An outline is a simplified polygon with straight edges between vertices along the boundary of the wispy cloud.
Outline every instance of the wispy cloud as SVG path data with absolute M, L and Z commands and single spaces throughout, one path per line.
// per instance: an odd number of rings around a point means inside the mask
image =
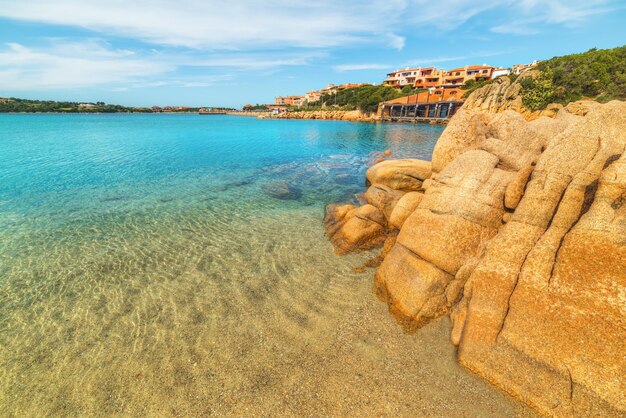
M 387 33 L 385 36 L 386 40 L 387 39 L 389 46 L 397 50 L 401 50 L 405 47 L 406 38 L 402 36 L 400 36 L 394 33 Z
M 186 66 L 201 67 L 229 68 L 237 70 L 266 70 L 280 67 L 299 66 L 307 65 L 315 61 L 326 58 L 328 54 L 322 51 L 314 51 L 312 52 L 294 52 L 268 53 L 231 53 L 227 55 L 221 54 L 213 54 L 207 58 L 197 54 L 191 56 L 177 55 L 172 56 L 168 59 L 174 60 L 180 65 Z
M 409 67 L 426 66 L 443 63 L 457 61 L 473 61 L 477 60 L 481 58 L 486 58 L 501 55 L 506 53 L 510 53 L 512 51 L 488 51 L 486 52 L 469 53 L 465 55 L 451 56 L 442 56 L 423 58 L 412 60 L 403 64 L 399 67 Z
M 200 52 L 190 53 L 152 50 L 140 53 L 127 49 L 117 49 L 100 39 L 87 39 L 79 42 L 60 38 L 49 38 L 47 44 L 35 48 L 17 43 L 7 43 L 0 47 L 0 88 L 10 90 L 30 90 L 76 88 L 113 84 L 112 91 L 125 91 L 132 89 L 169 86 L 188 87 L 208 87 L 227 80 L 232 80 L 238 74 L 248 74 L 252 70 L 259 74 L 263 72 L 272 72 L 284 67 L 307 65 L 312 62 L 327 57 L 327 53 L 322 51 L 281 53 L 252 53 L 208 54 Z
M 340 72 L 354 71 L 377 70 L 386 70 L 390 68 L 388 64 L 364 63 L 365 64 L 342 64 L 333 66 L 333 69 Z
M 466 48 L 457 48 L 448 55 L 412 58 L 409 51 L 421 51 L 412 43 L 423 33 L 435 33 L 446 47 L 454 44 L 448 41 L 486 36 L 494 38 L 494 33 L 510 35 L 531 35 L 556 27 L 576 27 L 588 23 L 595 16 L 625 7 L 622 0 L 504 0 L 479 1 L 473 0 L 390 0 L 383 1 L 277 0 L 269 2 L 254 0 L 239 0 L 226 4 L 217 0 L 54 0 L 0 1 L 0 18 L 40 23 L 52 33 L 67 33 L 66 27 L 88 31 L 90 39 L 73 40 L 62 38 L 33 39 L 15 38 L 13 43 L 0 44 L 0 88 L 13 91 L 56 89 L 106 85 L 107 89 L 120 91 L 163 86 L 190 87 L 209 87 L 225 81 L 235 83 L 239 77 L 267 77 L 290 68 L 321 64 L 338 72 L 375 70 L 382 71 L 409 66 L 427 66 L 456 61 L 475 62 L 501 53 L 472 53 Z M 387 63 L 378 58 L 372 58 L 369 49 L 384 50 Z M 349 55 L 355 63 L 337 63 L 348 60 L 343 53 L 346 49 L 363 55 Z
M 8 18 L 82 27 L 102 33 L 134 38 L 155 44 L 210 49 L 237 49 L 290 47 L 330 47 L 363 41 L 374 34 L 387 32 L 388 23 L 400 17 L 406 0 L 390 0 L 383 2 L 362 2 L 357 7 L 349 2 L 339 2 L 328 0 L 318 0 L 314 2 L 303 0 L 280 0 L 269 2 L 250 0 L 240 0 L 226 4 L 222 1 L 212 0 L 180 0 L 173 2 L 146 0 L 111 0 L 104 2 L 97 0 L 31 0 L 15 2 L 1 2 L 0 15 Z M 398 49 L 400 43 L 399 39 L 395 39 L 391 46 Z
M 108 48 L 101 42 L 88 40 L 83 43 L 74 42 L 67 44 L 56 42 L 44 49 L 33 49 L 17 43 L 6 43 L 4 49 L 0 49 L 0 89 L 30 90 L 83 87 L 112 83 L 125 82 L 142 79 L 146 77 L 163 74 L 173 70 L 173 66 L 148 60 L 136 58 L 129 58 L 128 51 Z
M 490 30 L 495 33 L 519 35 L 531 35 L 540 33 L 547 25 L 556 25 L 570 27 L 580 26 L 593 16 L 605 14 L 619 7 L 612 0 L 553 0 L 549 2 L 545 2 L 537 0 L 520 0 L 517 4 L 520 13 L 516 16 L 505 23 L 493 26 Z M 621 8 L 626 7 L 622 4 Z

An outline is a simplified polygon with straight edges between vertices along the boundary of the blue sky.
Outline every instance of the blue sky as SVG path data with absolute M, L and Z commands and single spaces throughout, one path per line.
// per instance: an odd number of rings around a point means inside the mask
M 271 103 L 275 95 L 302 94 L 330 83 L 359 82 L 381 82 L 388 71 L 407 66 L 436 66 L 442 68 L 485 63 L 501 67 L 596 48 L 616 47 L 626 43 L 626 2 L 622 0 L 478 0 L 302 1 L 298 0 L 250 1 L 176 0 L 0 0 L 0 97 L 87 101 L 99 101 L 140 106 L 146 105 L 241 106 L 246 103 Z

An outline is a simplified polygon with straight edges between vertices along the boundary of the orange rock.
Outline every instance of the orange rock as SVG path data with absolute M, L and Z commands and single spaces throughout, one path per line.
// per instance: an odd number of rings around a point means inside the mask
M 423 181 L 431 176 L 431 162 L 417 159 L 402 159 L 398 160 L 384 160 L 369 168 L 366 173 L 366 177 L 369 184 L 379 183 L 396 190 L 409 191 L 420 190 Z
M 451 339 L 458 347 L 458 362 L 549 416 L 624 416 L 626 409 L 622 377 L 626 374 L 624 297 L 626 285 L 626 103 L 617 101 L 601 104 L 588 101 L 573 103 L 562 109 L 551 108 L 555 118 L 527 117 L 493 102 L 494 97 L 471 98 L 452 119 L 437 144 L 433 156 L 434 172 L 419 203 L 405 221 L 396 223 L 394 213 L 401 208 L 402 198 L 396 205 L 390 223 L 400 230 L 397 240 L 376 273 L 375 291 L 389 306 L 391 313 L 410 332 L 440 315 L 451 314 L 453 321 Z M 373 166 L 368 171 L 368 178 L 393 188 L 414 187 L 402 168 Z M 498 114 L 481 110 L 498 108 Z M 494 91 L 507 92 L 495 84 Z
M 351 252 L 372 249 L 383 245 L 385 240 L 387 227 L 384 215 L 380 210 L 373 206 L 368 204 L 357 208 L 351 205 L 329 205 L 327 208 L 327 213 L 325 217 L 325 225 L 327 234 L 335 248 L 335 252 L 339 255 L 343 255 Z

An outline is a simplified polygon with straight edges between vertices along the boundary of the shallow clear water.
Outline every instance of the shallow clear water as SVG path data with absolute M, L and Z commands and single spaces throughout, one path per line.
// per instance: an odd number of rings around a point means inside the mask
M 0 115 L 0 416 L 83 415 L 154 415 L 161 416 L 210 415 L 508 415 L 525 412 L 517 403 L 457 366 L 447 337 L 449 324 L 444 319 L 411 336 L 405 335 L 370 293 L 372 273 L 357 275 L 351 270 L 373 254 L 335 257 L 320 225 L 326 202 L 350 200 L 364 189 L 364 171 L 377 153 L 389 148 L 397 157 L 429 158 L 441 127 L 320 121 L 261 120 L 231 116 L 170 115 Z M 267 194 L 267 186 L 282 180 L 301 191 L 298 199 L 280 200 Z

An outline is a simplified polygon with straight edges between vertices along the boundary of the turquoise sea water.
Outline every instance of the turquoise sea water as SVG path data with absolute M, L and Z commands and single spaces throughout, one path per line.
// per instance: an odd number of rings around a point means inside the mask
M 521 412 L 518 404 L 456 366 L 445 319 L 413 336 L 404 335 L 370 293 L 372 273 L 357 275 L 352 270 L 373 254 L 334 257 L 321 225 L 325 203 L 351 200 L 364 189 L 364 171 L 377 154 L 389 148 L 395 156 L 429 159 L 441 126 L 260 119 L 230 116 L 168 115 L 119 115 L 0 115 L 0 416 L 149 415 L 153 416 L 410 414 L 443 415 L 469 411 L 484 415 Z M 276 182 L 288 183 L 296 199 L 278 199 L 268 193 Z

